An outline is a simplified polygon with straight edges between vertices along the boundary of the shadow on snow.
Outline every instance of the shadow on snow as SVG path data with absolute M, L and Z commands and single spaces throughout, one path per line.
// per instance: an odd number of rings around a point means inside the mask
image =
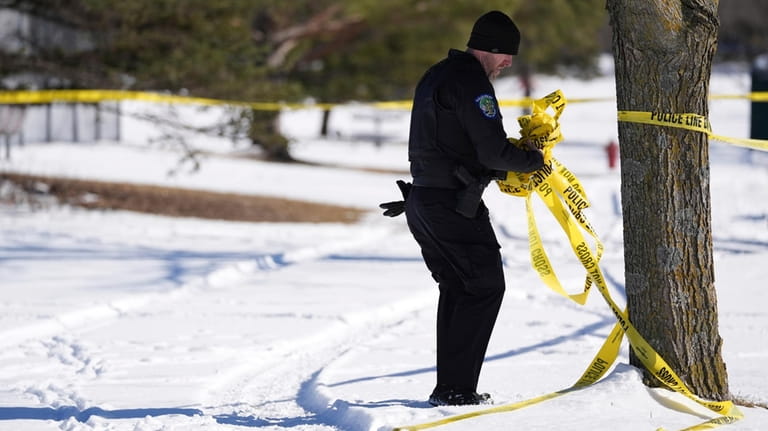
M 73 406 L 63 406 L 58 408 L 44 407 L 0 407 L 0 420 L 47 420 L 62 421 L 73 418 L 80 422 L 86 422 L 93 416 L 97 416 L 109 419 L 124 419 L 143 418 L 149 416 L 160 416 L 171 415 L 194 416 L 203 415 L 203 411 L 195 409 L 173 408 L 155 408 L 133 409 L 106 410 L 98 407 L 93 407 L 83 410 Z

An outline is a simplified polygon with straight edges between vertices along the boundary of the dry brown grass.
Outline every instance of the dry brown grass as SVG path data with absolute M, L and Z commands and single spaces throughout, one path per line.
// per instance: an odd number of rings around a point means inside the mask
M 269 197 L 182 189 L 156 186 L 69 179 L 5 173 L 0 173 L 0 179 L 10 181 L 29 193 L 40 193 L 41 187 L 46 193 L 56 197 L 60 203 L 87 208 L 100 209 L 116 209 L 171 216 L 194 217 L 210 219 L 257 222 L 333 222 L 352 223 L 358 220 L 366 212 L 360 209 Z

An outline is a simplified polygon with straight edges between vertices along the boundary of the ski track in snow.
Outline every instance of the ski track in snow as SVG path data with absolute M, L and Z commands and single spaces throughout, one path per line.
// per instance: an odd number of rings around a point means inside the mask
M 117 318 L 129 312 L 143 309 L 149 304 L 172 301 L 183 295 L 204 287 L 212 288 L 238 282 L 250 274 L 261 271 L 268 271 L 307 260 L 318 259 L 333 252 L 372 242 L 387 235 L 387 230 L 380 229 L 371 234 L 323 245 L 304 247 L 284 252 L 279 252 L 254 256 L 252 261 L 244 261 L 218 268 L 192 281 L 165 292 L 141 294 L 132 294 L 125 297 L 65 312 L 43 319 L 38 319 L 32 324 L 10 329 L 0 330 L 0 348 L 20 343 L 28 339 L 37 339 L 52 337 L 56 334 L 98 324 Z
M 276 272 L 303 272 L 300 266 L 315 263 L 356 247 L 364 247 L 393 233 L 391 229 L 378 229 L 372 234 L 320 246 L 307 246 L 284 252 L 264 254 L 252 260 L 227 265 L 169 291 L 132 295 L 53 316 L 28 326 L 0 331 L 0 342 L 5 347 L 19 345 L 27 358 L 45 358 L 45 362 L 31 361 L 37 366 L 55 370 L 64 384 L 51 381 L 26 382 L 22 379 L 14 390 L 50 408 L 37 410 L 36 417 L 58 420 L 62 429 L 114 429 L 153 428 L 153 418 L 135 420 L 142 415 L 161 414 L 180 415 L 174 422 L 204 429 L 233 425 L 268 429 L 359 430 L 389 429 L 392 425 L 376 422 L 370 411 L 370 405 L 357 405 L 354 401 L 337 399 L 325 382 L 324 374 L 333 373 L 343 361 L 376 344 L 376 340 L 391 338 L 394 331 L 418 331 L 409 327 L 426 308 L 432 308 L 436 294 L 431 288 L 397 302 L 342 315 L 330 321 L 322 321 L 322 329 L 302 338 L 243 347 L 204 360 L 219 360 L 229 365 L 214 376 L 202 376 L 197 383 L 206 392 L 201 403 L 181 408 L 112 409 L 91 407 L 88 397 L 77 390 L 100 380 L 119 359 L 102 350 L 110 345 L 99 345 L 97 340 L 86 342 L 93 327 L 106 332 L 134 316 L 169 316 L 186 299 L 218 290 L 250 284 Z M 516 249 L 524 249 L 526 238 L 505 238 Z M 507 260 L 507 265 L 525 267 L 527 256 Z M 401 400 L 393 404 L 425 407 L 425 402 Z M 563 338 L 581 337 L 585 334 L 577 330 Z M 401 229 L 398 235 L 410 241 L 409 233 Z M 127 421 L 107 421 L 107 418 L 134 419 Z M 419 272 L 424 272 L 421 262 L 415 262 Z M 171 349 L 162 343 L 154 349 Z M 433 318 L 421 316 L 430 324 Z M 579 312 L 591 312 L 574 307 Z
M 391 234 L 391 229 L 378 229 L 367 235 L 352 234 L 349 239 L 258 256 L 254 260 L 228 265 L 169 291 L 130 295 L 37 320 L 32 324 L 0 331 L 0 344 L 8 352 L 2 356 L 18 356 L 13 368 L 5 368 L 5 373 L 22 375 L 24 370 L 46 374 L 54 370 L 64 384 L 51 381 L 28 381 L 22 378 L 12 391 L 51 408 L 31 409 L 17 408 L 16 415 L 33 419 L 51 419 L 60 421 L 61 429 L 103 429 L 106 423 L 99 418 L 128 418 L 145 414 L 163 414 L 162 409 L 107 409 L 89 407 L 89 399 L 78 392 L 78 388 L 98 380 L 115 359 L 80 340 L 95 327 L 105 331 L 133 315 L 168 315 L 178 303 L 187 297 L 263 278 L 266 272 L 277 271 L 320 260 L 336 253 L 373 242 Z M 304 425 L 317 429 L 338 429 L 334 424 L 343 423 L 345 413 L 338 410 L 339 402 L 318 389 L 317 376 L 329 363 L 361 341 L 400 323 L 405 315 L 432 303 L 432 295 L 417 294 L 398 302 L 359 312 L 348 313 L 323 324 L 322 330 L 303 338 L 240 349 L 227 356 L 228 368 L 205 383 L 206 402 L 191 409 L 167 409 L 164 414 L 199 415 L 192 422 L 197 426 L 207 427 L 215 424 L 300 429 Z M 145 425 L 152 429 L 151 419 Z
M 349 410 L 345 401 L 334 399 L 330 393 L 321 389 L 318 378 L 327 367 L 331 366 L 348 352 L 365 340 L 369 340 L 375 334 L 385 333 L 403 324 L 403 316 L 424 305 L 426 301 L 420 300 L 407 304 L 387 306 L 362 315 L 354 316 L 325 328 L 321 336 L 306 338 L 293 343 L 285 351 L 271 353 L 269 362 L 261 363 L 257 369 L 248 363 L 243 363 L 241 368 L 225 379 L 229 384 L 214 390 L 211 399 L 219 401 L 220 407 L 206 409 L 206 413 L 214 416 L 219 423 L 264 427 L 293 428 L 303 425 L 312 425 L 314 429 L 324 426 L 334 430 L 346 422 L 355 424 L 354 429 L 369 429 L 370 425 L 360 428 L 360 416 L 370 416 L 365 413 Z M 371 422 L 369 417 L 362 422 Z
M 192 352 L 173 352 L 170 356 L 186 357 L 185 361 L 220 361 L 228 365 L 214 376 L 200 376 L 195 383 L 203 401 L 183 408 L 110 409 L 108 405 L 96 409 L 80 389 L 108 378 L 110 367 L 120 369 L 127 361 L 103 351 L 111 344 L 99 344 L 98 340 L 84 341 L 96 327 L 100 332 L 121 332 L 116 327 L 129 323 L 131 318 L 153 316 L 163 326 L 163 316 L 172 316 L 184 301 L 214 291 L 253 284 L 276 272 L 311 272 L 300 267 L 333 257 L 340 260 L 344 251 L 362 247 L 370 250 L 370 245 L 383 238 L 398 235 L 402 241 L 413 241 L 402 225 L 397 233 L 390 226 L 371 230 L 365 236 L 355 232 L 348 238 L 321 245 L 314 244 L 288 250 L 257 255 L 252 259 L 218 267 L 174 288 L 159 292 L 136 293 L 36 320 L 33 324 L 0 331 L 0 344 L 5 348 L 19 345 L 27 358 L 45 358 L 46 362 L 32 359 L 36 367 L 55 369 L 64 384 L 51 381 L 21 382 L 13 389 L 51 408 L 37 410 L 37 417 L 59 420 L 62 429 L 102 429 L 120 426 L 153 429 L 153 418 L 134 421 L 142 415 L 161 414 L 179 415 L 173 422 L 203 428 L 216 428 L 230 425 L 274 429 L 385 430 L 392 427 L 371 415 L 371 402 L 338 399 L 328 384 L 343 366 L 343 362 L 375 347 L 377 340 L 391 339 L 397 331 L 418 331 L 410 321 L 422 319 L 422 324 L 432 324 L 432 316 L 418 316 L 434 306 L 436 292 L 432 287 L 395 302 L 325 320 L 319 315 L 307 316 L 323 325 L 321 329 L 300 338 L 291 338 L 289 342 L 277 340 L 269 344 L 254 343 L 250 348 L 246 340 L 236 351 L 219 352 L 210 359 Z M 506 248 L 525 251 L 527 239 L 503 232 L 519 230 L 514 226 L 507 227 L 504 220 L 495 220 Z M 529 265 L 527 255 L 523 253 L 506 257 L 507 267 L 524 268 Z M 391 400 L 372 405 L 402 405 L 425 408 L 424 401 Z M 590 334 L 590 330 L 576 328 L 572 333 L 558 336 L 552 340 L 579 338 Z M 605 241 L 614 244 L 615 225 L 621 221 L 620 214 L 615 214 Z M 610 315 L 597 315 L 600 329 L 610 323 Z M 156 342 L 153 348 L 159 351 L 174 349 L 168 343 Z M 152 362 L 151 356 L 137 352 L 138 361 Z M 547 301 L 547 297 L 534 295 L 525 298 Z M 417 258 L 417 272 L 426 272 Z M 569 307 L 577 312 L 594 313 L 577 307 Z M 107 418 L 132 420 L 106 422 Z M 56 237 L 55 231 L 40 234 Z M 184 385 L 170 377 L 170 383 Z M 408 379 L 384 376 L 389 380 Z

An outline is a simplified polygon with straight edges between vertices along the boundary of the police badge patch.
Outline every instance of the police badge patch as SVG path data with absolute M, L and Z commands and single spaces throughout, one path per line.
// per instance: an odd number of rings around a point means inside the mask
M 483 94 L 475 99 L 475 101 L 480 109 L 484 116 L 488 118 L 495 118 L 497 114 L 497 110 L 495 102 L 492 96 L 487 94 Z

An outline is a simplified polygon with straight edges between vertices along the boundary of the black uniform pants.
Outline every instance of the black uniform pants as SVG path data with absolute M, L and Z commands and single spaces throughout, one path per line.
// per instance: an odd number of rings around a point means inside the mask
M 406 213 L 408 225 L 414 237 L 420 246 L 424 260 L 433 277 L 439 284 L 440 293 L 437 317 L 437 384 L 475 391 L 488 344 L 503 298 L 505 284 L 498 242 L 489 220 L 487 207 L 481 202 L 475 218 L 466 218 L 455 211 L 457 190 L 414 186 L 406 201 Z

